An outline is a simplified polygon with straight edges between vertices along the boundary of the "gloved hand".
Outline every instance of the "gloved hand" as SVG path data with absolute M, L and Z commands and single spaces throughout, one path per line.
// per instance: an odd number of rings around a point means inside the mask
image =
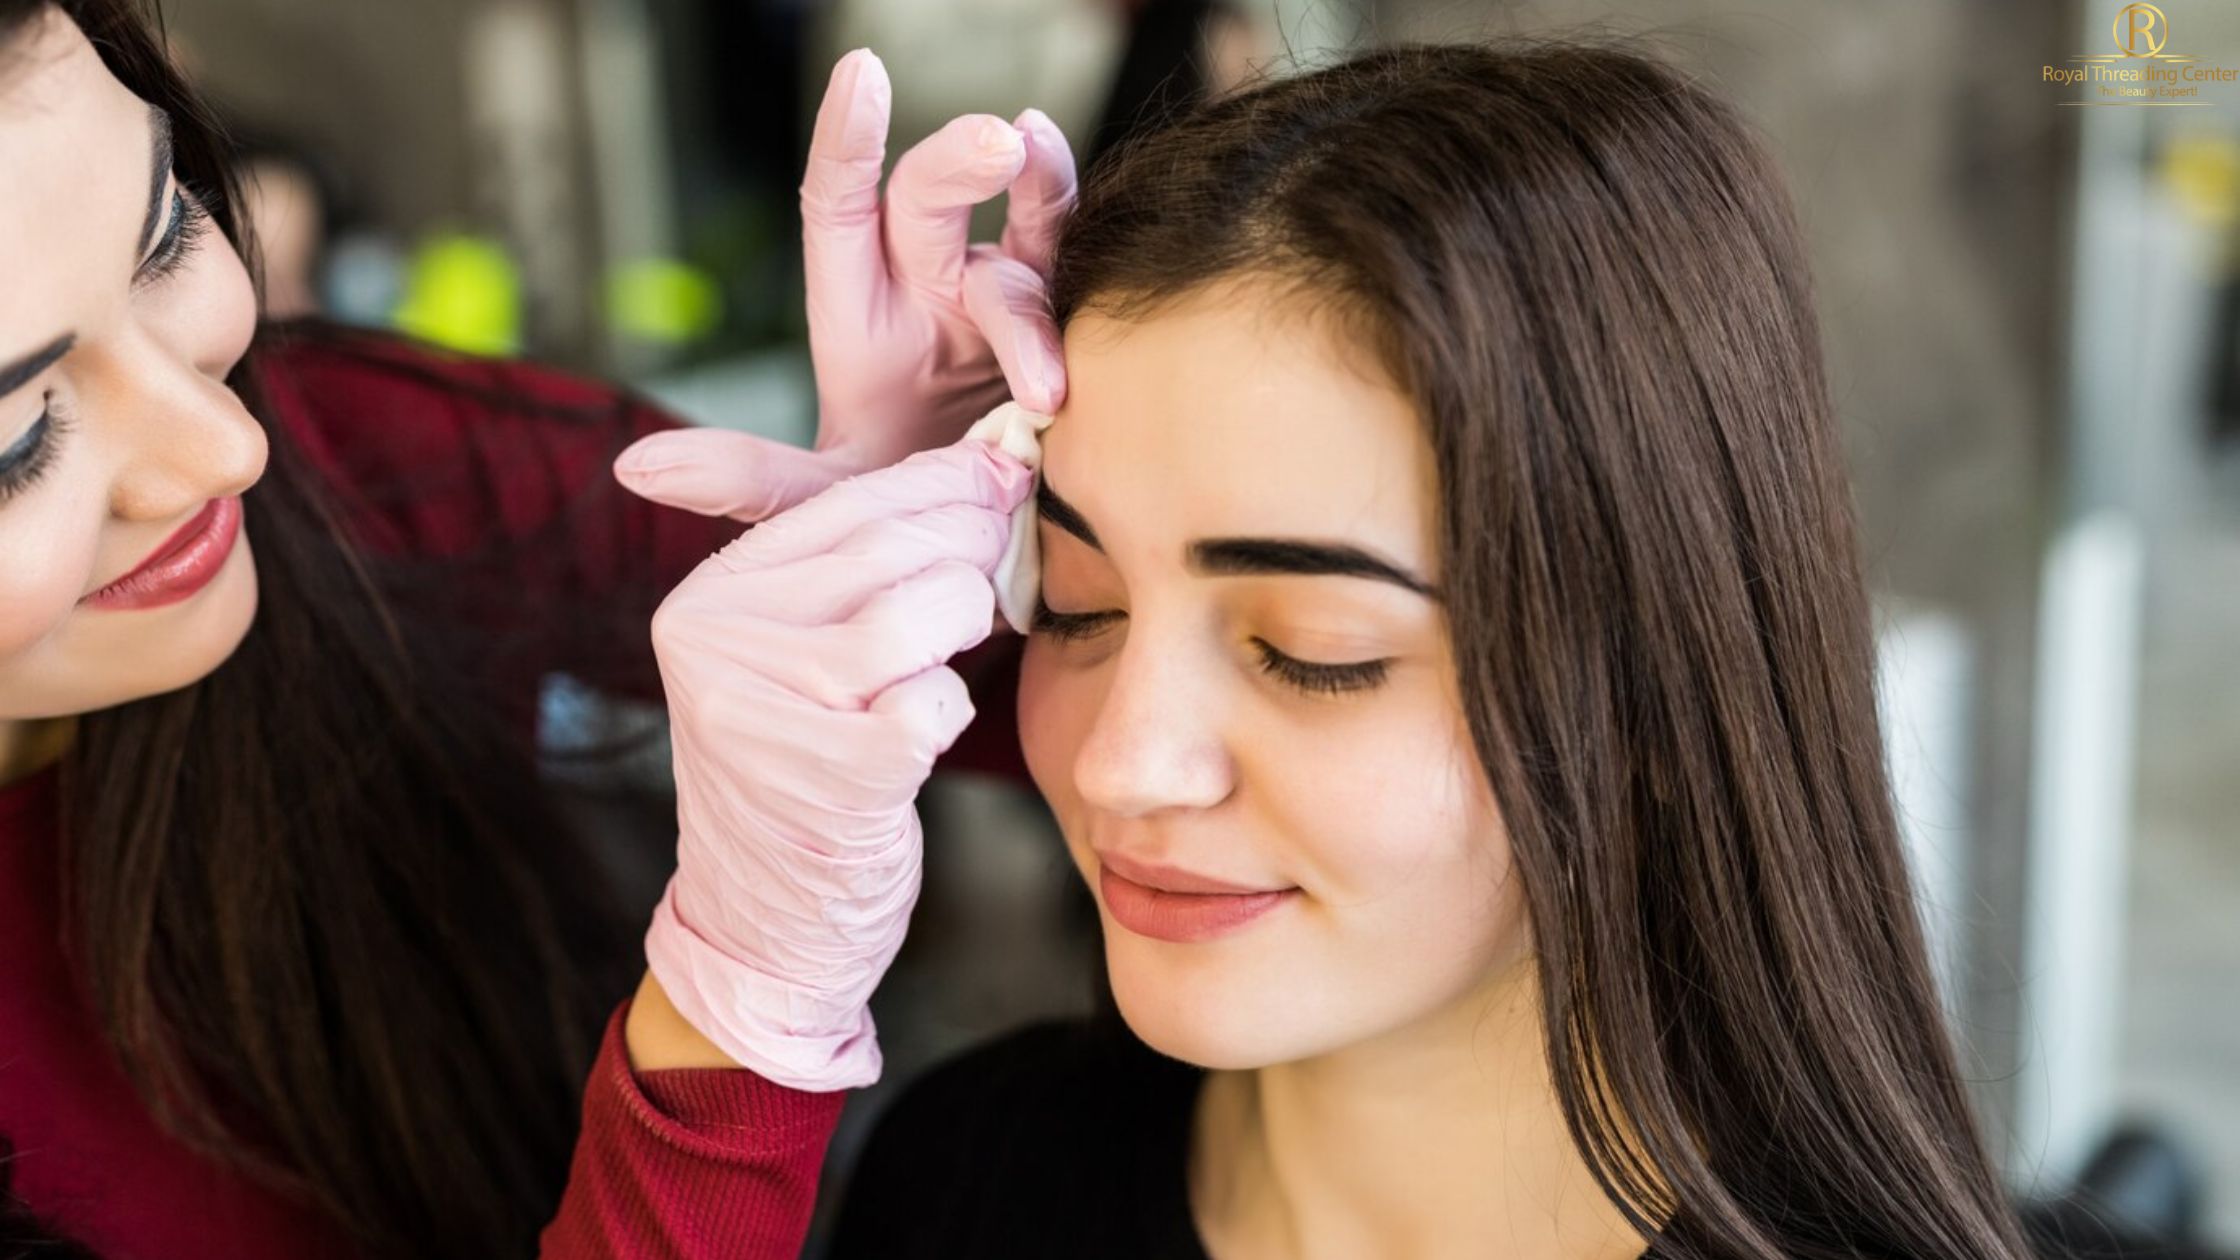
M 990 576 L 1007 548 L 1012 510 L 1032 491 L 1033 471 L 999 447 L 972 437 L 841 482 L 747 532 L 692 571 L 655 613 L 652 634 L 670 710 L 679 813 L 679 864 L 645 939 L 651 971 L 683 1018 L 733 1060 L 785 1085 L 824 1092 L 876 1081 L 882 1064 L 866 1002 L 901 944 L 921 881 L 921 829 L 913 801 L 935 762 L 975 715 L 962 679 L 943 662 L 990 635 L 996 603 Z
M 856 49 L 837 62 L 818 114 L 801 196 L 810 341 L 819 399 L 819 430 L 812 450 L 723 429 L 685 429 L 649 435 L 624 450 L 614 464 L 617 477 L 634 492 L 657 502 L 749 522 L 765 519 L 844 477 L 893 463 L 912 452 L 950 444 L 1009 392 L 1034 412 L 1054 413 L 1065 397 L 1062 349 L 1048 310 L 1044 281 L 1059 229 L 1076 196 L 1076 167 L 1062 132 L 1038 110 L 1027 109 L 1012 124 L 987 114 L 962 116 L 908 151 L 897 163 L 882 208 L 879 191 L 892 92 L 883 64 L 867 49 Z M 967 245 L 971 208 L 1009 189 L 1007 224 L 999 245 Z

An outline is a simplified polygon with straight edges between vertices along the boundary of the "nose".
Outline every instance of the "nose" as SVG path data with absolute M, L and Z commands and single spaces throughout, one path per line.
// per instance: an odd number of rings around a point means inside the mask
M 1218 678 L 1219 663 L 1180 645 L 1163 644 L 1133 626 L 1112 667 L 1106 692 L 1077 754 L 1074 771 L 1077 789 L 1087 805 L 1118 816 L 1141 816 L 1167 809 L 1212 807 L 1233 790 L 1235 767 L 1228 746 Z
M 177 357 L 158 345 L 142 344 L 100 402 L 124 438 L 127 455 L 111 486 L 110 511 L 117 519 L 160 522 L 184 517 L 210 499 L 242 493 L 262 475 L 268 453 L 265 432 L 236 396 L 199 356 Z

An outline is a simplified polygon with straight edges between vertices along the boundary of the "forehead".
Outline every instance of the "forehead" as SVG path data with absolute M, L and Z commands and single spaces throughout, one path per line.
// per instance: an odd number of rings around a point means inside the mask
M 11 358 L 47 342 L 85 318 L 71 297 L 130 268 L 149 192 L 148 107 L 117 81 L 76 26 L 56 11 L 27 24 L 0 52 L 0 188 L 0 274 L 6 277 L 10 300 L 0 304 L 0 359 Z
M 1074 317 L 1065 338 L 1068 398 L 1045 435 L 1045 467 L 1052 486 L 1084 514 L 1114 552 L 1133 540 L 1154 541 L 1238 535 L 1343 539 L 1370 545 L 1429 574 L 1436 531 L 1436 467 L 1415 406 L 1338 320 L 1287 285 L 1250 277 L 1208 285 L 1147 316 L 1122 321 L 1088 310 Z

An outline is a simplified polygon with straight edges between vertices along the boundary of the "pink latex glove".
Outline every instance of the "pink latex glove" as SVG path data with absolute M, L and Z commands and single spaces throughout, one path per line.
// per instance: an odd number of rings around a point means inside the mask
M 684 1018 L 734 1060 L 781 1084 L 819 1092 L 871 1084 L 882 1066 L 867 1002 L 902 942 L 921 881 L 921 829 L 913 801 L 935 762 L 975 715 L 964 681 L 944 662 L 990 635 L 996 605 L 990 577 L 1008 543 L 1012 510 L 1032 492 L 1033 472 L 1020 459 L 974 437 L 841 482 L 747 532 L 692 571 L 655 613 L 652 635 L 670 710 L 680 829 L 678 867 L 645 938 L 650 969 Z
M 1075 163 L 1061 131 L 1040 111 L 1029 108 L 1010 123 L 986 114 L 959 116 L 898 160 L 882 207 L 879 188 L 891 107 L 891 85 L 881 61 L 867 49 L 856 49 L 837 62 L 817 117 L 801 198 L 810 344 L 819 398 L 819 429 L 812 451 L 730 430 L 692 429 L 650 435 L 621 452 L 614 472 L 627 487 L 653 501 L 752 523 L 802 501 L 840 478 L 893 463 L 912 452 L 952 443 L 1009 393 L 1034 412 L 1055 413 L 1064 399 L 1062 346 L 1049 313 L 1044 283 L 1058 231 L 1076 196 Z M 967 244 L 972 208 L 1008 189 L 1009 201 L 1001 245 Z

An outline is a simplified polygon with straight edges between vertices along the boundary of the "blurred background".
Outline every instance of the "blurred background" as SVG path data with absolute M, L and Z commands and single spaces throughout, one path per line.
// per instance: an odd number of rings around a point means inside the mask
M 1643 35 L 1742 104 L 1784 160 L 1815 254 L 1820 302 L 1880 616 L 1891 761 L 1963 1059 L 2018 1200 L 2075 1208 L 2081 1182 L 2100 1208 L 2211 1248 L 2240 1249 L 2240 622 L 2240 84 L 2145 101 L 2051 81 L 2050 70 L 2115 64 L 2240 65 L 2240 10 L 2214 0 L 2164 0 L 2143 33 L 2117 3 L 1992 0 L 1469 3 L 1465 0 L 384 0 L 170 0 L 172 35 L 252 151 L 271 309 L 401 329 L 472 353 L 524 355 L 632 383 L 693 420 L 809 440 L 814 408 L 802 325 L 796 192 L 814 104 L 839 53 L 869 44 L 896 80 L 892 157 L 957 113 L 1042 107 L 1088 161 L 1129 130 L 1258 73 L 1287 74 L 1373 42 L 1596 28 Z M 949 774 L 928 787 L 928 880 L 910 943 L 878 1000 L 890 1073 L 835 1140 L 827 1189 L 836 1194 L 878 1104 L 928 1062 L 1023 1021 L 1087 1007 L 1097 923 L 1037 799 L 1009 784 Z M 669 852 L 659 809 L 614 824 L 650 905 Z M 618 715 L 555 678 L 550 709 L 555 737 Z

